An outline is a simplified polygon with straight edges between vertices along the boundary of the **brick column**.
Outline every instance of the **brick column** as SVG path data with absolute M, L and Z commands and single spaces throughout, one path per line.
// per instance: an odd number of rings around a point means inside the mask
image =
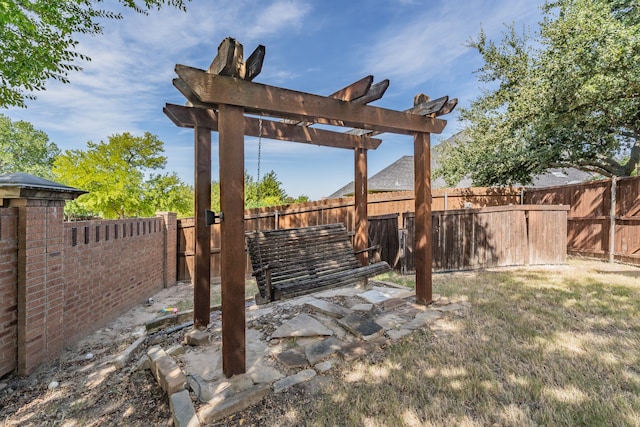
M 18 373 L 27 374 L 40 364 L 61 354 L 64 343 L 64 318 L 63 223 L 64 201 L 55 201 L 16 199 L 11 201 L 11 206 L 18 207 Z
M 163 271 L 163 284 L 165 288 L 175 285 L 177 280 L 177 214 L 172 212 L 157 212 L 156 216 L 162 218 L 164 223 L 164 230 Z
M 16 208 L 18 213 L 17 224 L 17 327 L 18 373 L 22 375 L 30 374 L 39 365 L 60 355 L 64 347 L 64 223 L 64 209 L 65 201 L 78 197 L 83 191 L 65 186 L 24 173 L 15 173 L 0 176 L 0 197 L 4 207 Z

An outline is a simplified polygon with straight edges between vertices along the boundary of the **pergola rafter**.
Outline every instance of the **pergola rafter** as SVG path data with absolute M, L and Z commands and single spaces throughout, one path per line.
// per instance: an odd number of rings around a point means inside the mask
M 224 375 L 228 377 L 246 371 L 245 351 L 244 260 L 244 135 L 350 149 L 354 150 L 355 214 L 354 250 L 359 251 L 368 246 L 367 199 L 367 151 L 378 147 L 381 141 L 371 137 L 386 132 L 414 136 L 416 235 L 416 301 L 428 305 L 431 301 L 431 196 L 430 173 L 430 133 L 442 133 L 447 122 L 436 117 L 446 114 L 455 108 L 457 100 L 445 97 L 430 101 L 428 96 L 421 94 L 414 98 L 414 106 L 406 111 L 398 111 L 367 105 L 383 96 L 390 82 L 386 79 L 373 85 L 373 76 L 367 76 L 327 96 L 315 95 L 252 82 L 260 72 L 265 54 L 265 46 L 259 46 L 244 62 L 242 44 L 228 37 L 220 45 L 216 56 L 207 71 L 178 64 L 175 68 L 178 78 L 172 82 L 187 100 L 187 106 L 166 104 L 164 113 L 178 126 L 193 128 L 195 136 L 195 256 L 193 277 L 194 285 L 194 328 L 204 328 L 209 324 L 210 234 L 204 217 L 211 204 L 211 131 L 219 131 L 221 215 L 222 349 Z M 313 128 L 313 124 L 325 124 L 353 129 L 340 132 Z M 363 264 L 368 262 L 365 251 L 360 259 Z M 259 115 L 261 119 L 245 115 Z

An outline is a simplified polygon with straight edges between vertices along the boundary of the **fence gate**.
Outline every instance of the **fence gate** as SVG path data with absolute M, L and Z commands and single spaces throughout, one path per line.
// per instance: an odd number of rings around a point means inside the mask
M 369 246 L 380 245 L 380 256 L 382 261 L 386 261 L 393 269 L 397 268 L 399 260 L 399 246 L 398 219 L 399 213 L 368 217 L 369 224 L 368 228 L 369 240 Z

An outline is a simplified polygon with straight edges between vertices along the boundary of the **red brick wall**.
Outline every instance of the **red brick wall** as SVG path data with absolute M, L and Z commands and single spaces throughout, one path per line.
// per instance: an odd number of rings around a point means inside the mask
M 142 303 L 165 285 L 165 274 L 163 266 L 166 256 L 164 252 L 165 243 L 163 217 L 154 218 L 101 221 L 83 221 L 64 224 L 64 260 L 65 284 L 64 321 L 65 325 L 64 340 L 67 345 L 76 342 L 88 333 L 100 327 L 136 305 Z M 175 266 L 174 260 L 170 264 Z
M 17 208 L 0 208 L 0 376 L 17 369 L 17 221 L 18 213 Z

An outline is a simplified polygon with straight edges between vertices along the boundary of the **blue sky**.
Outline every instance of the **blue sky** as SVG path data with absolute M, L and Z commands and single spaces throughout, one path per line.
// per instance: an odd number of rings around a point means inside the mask
M 390 85 L 384 97 L 370 105 L 399 110 L 409 108 L 416 93 L 425 93 L 433 99 L 446 95 L 460 99 L 458 106 L 466 106 L 482 92 L 474 73 L 482 64 L 479 55 L 464 44 L 483 28 L 491 40 L 499 40 L 506 24 L 515 23 L 518 28 L 536 29 L 543 0 L 329 0 L 319 1 L 291 0 L 236 1 L 194 0 L 187 4 L 187 13 L 170 8 L 153 11 L 146 17 L 127 10 L 122 21 L 105 21 L 104 35 L 79 38 L 78 51 L 91 57 L 93 61 L 81 63 L 85 70 L 70 75 L 71 84 L 52 82 L 24 109 L 11 108 L 0 112 L 14 120 L 26 120 L 45 133 L 62 149 L 85 149 L 87 141 L 106 141 L 109 135 L 124 132 L 141 135 L 147 130 L 164 141 L 168 172 L 175 172 L 186 182 L 193 184 L 193 130 L 176 127 L 161 111 L 165 103 L 184 104 L 184 98 L 171 84 L 176 63 L 206 69 L 216 54 L 218 45 L 226 37 L 232 37 L 243 44 L 246 57 L 260 44 L 266 46 L 266 55 L 262 72 L 256 82 L 322 95 L 327 95 L 367 75 L 374 75 L 374 82 L 390 78 Z M 260 175 L 273 170 L 290 196 L 308 195 L 313 201 L 327 196 L 353 180 L 353 151 L 268 140 L 262 140 Z M 381 147 L 369 152 L 369 176 L 373 175 L 402 156 L 413 154 L 412 137 L 383 134 Z M 257 174 L 258 140 L 245 136 L 245 170 L 255 178 Z M 448 123 L 442 135 L 432 135 L 432 146 L 461 130 L 455 112 L 444 117 Z M 214 180 L 218 179 L 218 133 L 212 133 L 212 171 Z M 106 8 L 115 2 L 105 2 Z

